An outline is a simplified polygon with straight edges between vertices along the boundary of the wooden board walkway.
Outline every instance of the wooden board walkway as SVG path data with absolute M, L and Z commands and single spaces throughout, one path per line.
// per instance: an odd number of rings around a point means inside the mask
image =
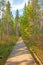
M 32 56 L 28 50 L 25 44 L 22 39 L 23 38 L 19 38 L 19 39 L 15 46 L 14 47 L 14 48 L 11 53 L 6 62 L 5 65 L 36 65 L 36 64 Z

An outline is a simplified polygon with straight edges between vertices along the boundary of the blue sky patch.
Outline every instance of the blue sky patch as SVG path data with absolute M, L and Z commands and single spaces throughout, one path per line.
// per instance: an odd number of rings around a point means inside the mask
M 17 5 L 18 4 L 22 4 L 24 0 L 13 0 L 13 4 Z
M 25 3 L 28 4 L 28 0 L 9 0 L 11 4 L 11 10 L 13 14 L 14 18 L 15 16 L 16 11 L 18 8 L 19 12 L 19 15 L 22 15 L 23 14 L 23 10 Z

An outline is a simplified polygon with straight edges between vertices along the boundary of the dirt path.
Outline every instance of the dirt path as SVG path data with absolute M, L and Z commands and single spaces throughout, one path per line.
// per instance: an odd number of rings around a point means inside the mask
M 19 39 L 16 45 L 10 55 L 5 64 L 6 65 L 36 65 L 34 60 L 30 53 L 29 51 L 28 53 L 28 50 L 23 41 L 22 38 L 19 38 Z

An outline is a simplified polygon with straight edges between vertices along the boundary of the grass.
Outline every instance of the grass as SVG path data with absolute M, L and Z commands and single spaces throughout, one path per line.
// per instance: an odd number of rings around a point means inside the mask
M 35 36 L 34 36 L 31 38 L 30 39 L 26 38 L 23 37 L 24 41 L 26 45 L 30 51 L 35 60 L 37 64 L 38 65 L 39 65 L 39 63 L 35 57 L 34 56 L 33 54 L 34 52 L 43 64 L 43 35 L 37 35 Z
M 4 56 L 2 57 L 4 58 L 0 59 L 0 65 L 4 65 L 7 58 L 12 50 L 16 43 L 18 38 L 14 35 L 7 36 L 9 35 L 5 36 L 5 34 L 3 38 L 4 38 L 4 39 L 0 41 L 0 56 Z
M 35 46 L 34 46 L 30 48 L 31 51 L 35 53 L 41 62 L 43 63 L 43 50 L 42 50 L 39 48 Z
M 33 57 L 37 65 L 40 65 L 38 61 L 35 57 L 33 52 L 30 48 L 29 50 Z

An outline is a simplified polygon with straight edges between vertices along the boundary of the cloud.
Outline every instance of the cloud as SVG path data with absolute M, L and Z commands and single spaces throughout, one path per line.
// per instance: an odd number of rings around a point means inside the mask
M 19 10 L 24 8 L 24 3 L 21 4 L 16 5 L 12 5 L 11 7 L 11 10 L 17 10 L 18 9 Z
M 15 13 L 17 9 L 19 10 L 19 14 L 22 15 L 23 13 L 23 9 L 26 2 L 26 6 L 28 4 L 28 0 L 7 0 L 5 1 L 10 1 L 11 6 L 11 10 L 14 17 L 15 17 Z
M 17 10 L 18 9 L 19 10 L 24 8 L 25 3 L 28 4 L 28 0 L 23 0 L 23 2 L 19 2 L 19 4 L 15 3 L 17 4 L 12 3 L 16 1 L 11 0 L 13 1 L 9 0 L 11 4 L 11 10 Z M 19 1 L 21 0 L 17 0 Z

